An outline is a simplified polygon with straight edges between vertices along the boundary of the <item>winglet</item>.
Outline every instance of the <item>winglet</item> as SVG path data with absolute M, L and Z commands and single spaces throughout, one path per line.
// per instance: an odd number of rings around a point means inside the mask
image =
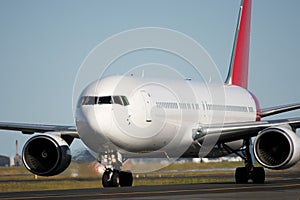
M 248 85 L 248 70 L 249 56 L 250 34 L 251 11 L 251 0 L 242 0 L 240 9 L 239 14 L 238 22 L 236 30 L 234 44 L 232 52 L 229 71 L 225 83 L 229 85 L 236 85 L 247 89 Z

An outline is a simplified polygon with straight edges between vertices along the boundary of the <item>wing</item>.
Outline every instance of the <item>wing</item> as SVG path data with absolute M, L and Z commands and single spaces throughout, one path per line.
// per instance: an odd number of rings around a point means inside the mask
M 69 136 L 73 138 L 79 138 L 79 136 L 75 126 L 71 126 L 53 125 L 36 124 L 18 123 L 0 122 L 0 129 L 5 130 L 21 131 L 24 134 L 42 133 L 51 132 L 59 132 L 60 134 L 65 136 Z
M 205 127 L 205 126 L 201 127 L 197 129 L 193 130 L 193 139 L 199 142 L 201 142 L 205 139 L 209 138 L 210 137 L 218 137 L 218 142 L 221 143 L 252 137 L 256 136 L 259 132 L 266 128 L 270 127 L 281 126 L 286 126 L 288 125 L 294 129 L 296 129 L 300 127 L 300 118 L 293 118 L 291 119 L 272 120 L 266 121 L 247 122 L 243 123 L 236 123 L 218 124 Z
M 280 106 L 273 107 L 269 108 L 261 109 L 260 113 L 259 113 L 261 118 L 277 114 L 286 112 L 298 109 L 300 109 L 300 103 L 294 103 L 296 104 L 291 104 Z

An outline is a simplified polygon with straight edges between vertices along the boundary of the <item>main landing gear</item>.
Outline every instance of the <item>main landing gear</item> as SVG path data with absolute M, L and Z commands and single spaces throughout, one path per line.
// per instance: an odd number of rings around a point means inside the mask
M 123 163 L 122 157 L 120 153 L 112 151 L 107 151 L 100 155 L 99 154 L 98 162 L 106 167 L 105 171 L 102 176 L 102 183 L 103 187 L 120 187 L 118 186 L 125 187 L 131 187 L 133 183 L 133 176 L 131 172 L 129 171 L 121 171 L 120 169 Z
M 245 141 L 245 145 L 246 147 L 243 153 L 245 155 L 238 155 L 240 156 L 244 159 L 245 163 L 245 167 L 240 167 L 236 169 L 235 174 L 235 179 L 236 183 L 240 184 L 244 184 L 249 182 L 247 181 L 252 179 L 253 183 L 259 184 L 263 184 L 265 181 L 265 171 L 263 167 L 254 167 L 253 162 L 252 156 L 250 152 L 250 151 L 251 140 L 249 139 L 246 140 Z

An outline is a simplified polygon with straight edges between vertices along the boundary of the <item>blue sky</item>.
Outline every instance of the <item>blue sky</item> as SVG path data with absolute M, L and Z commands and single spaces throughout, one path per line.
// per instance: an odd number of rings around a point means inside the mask
M 221 75 L 225 78 L 228 67 L 240 1 L 236 0 L 206 0 L 174 1 L 169 0 L 161 1 L 156 0 L 152 1 L 92 1 L 67 0 L 61 1 L 32 1 L 0 0 L 0 64 L 1 68 L 0 81 L 1 100 L 0 105 L 0 121 L 74 125 L 74 121 L 72 113 L 72 90 L 77 71 L 86 56 L 96 45 L 113 35 L 125 30 L 142 27 L 159 27 L 177 30 L 193 38 L 205 47 L 219 68 Z M 300 69 L 299 65 L 300 53 L 300 0 L 253 0 L 252 11 L 251 41 L 249 79 L 249 88 L 258 98 L 262 107 L 266 107 L 296 102 L 300 102 L 300 94 L 298 90 Z M 23 146 L 28 137 L 16 132 L 0 131 L 0 154 L 7 155 L 13 155 L 15 150 L 14 145 L 17 138 Z M 291 117 L 300 116 L 300 112 L 292 112 L 277 117 Z

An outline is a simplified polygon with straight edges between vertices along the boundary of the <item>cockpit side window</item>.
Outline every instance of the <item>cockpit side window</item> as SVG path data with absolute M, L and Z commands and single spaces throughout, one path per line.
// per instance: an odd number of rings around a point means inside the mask
M 123 105 L 123 103 L 120 96 L 113 96 L 113 98 L 114 104 L 118 104 Z
M 129 105 L 129 102 L 126 96 L 121 96 L 122 102 L 123 100 L 123 105 L 125 106 Z
M 81 105 L 92 105 L 96 104 L 97 100 L 97 97 L 91 96 L 83 96 L 81 101 Z
M 127 97 L 123 96 L 113 96 L 114 105 L 115 104 L 119 104 L 125 106 L 129 105 L 129 103 Z

